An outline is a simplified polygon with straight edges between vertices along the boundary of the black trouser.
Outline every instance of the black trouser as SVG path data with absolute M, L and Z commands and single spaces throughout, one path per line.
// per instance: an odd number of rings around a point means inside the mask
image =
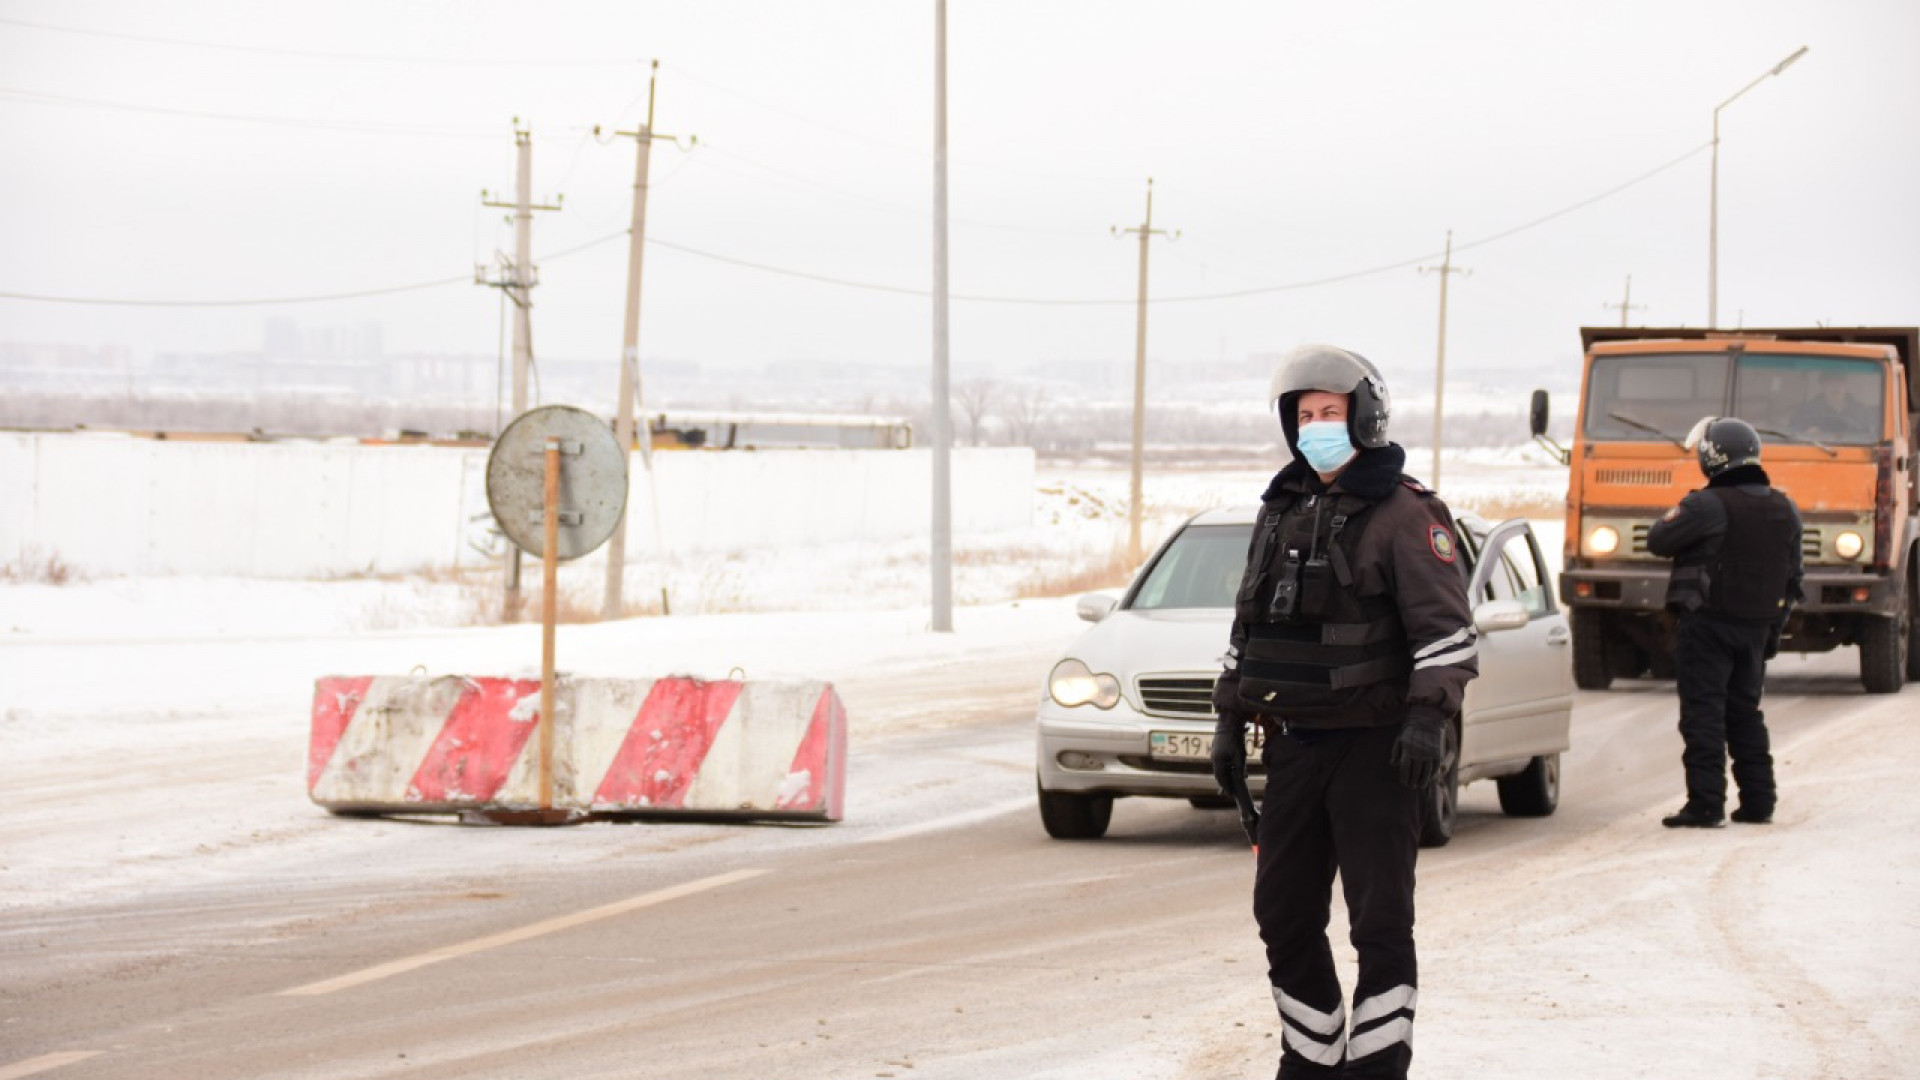
M 1267 952 L 1270 979 L 1283 1024 L 1282 1080 L 1322 1077 L 1405 1077 L 1411 1058 L 1411 1034 L 1417 973 L 1413 936 L 1415 872 L 1422 795 L 1403 786 L 1388 760 L 1397 726 L 1320 734 L 1305 744 L 1284 733 L 1268 739 L 1264 758 L 1268 777 L 1260 828 L 1254 911 Z M 1327 937 L 1332 885 L 1337 870 L 1342 883 L 1359 968 L 1350 1028 Z
M 1676 657 L 1677 687 L 1681 703 L 1679 729 L 1684 742 L 1683 761 L 1689 806 L 1714 815 L 1725 812 L 1727 757 L 1732 757 L 1732 772 L 1745 808 L 1769 814 L 1776 804 L 1776 788 L 1768 734 L 1759 705 L 1764 674 L 1764 652 L 1770 624 L 1731 621 L 1693 612 L 1679 617 Z

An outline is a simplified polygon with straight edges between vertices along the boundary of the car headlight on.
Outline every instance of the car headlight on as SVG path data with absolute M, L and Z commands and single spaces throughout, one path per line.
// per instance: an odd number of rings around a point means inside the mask
M 1071 708 L 1091 703 L 1101 709 L 1110 709 L 1120 701 L 1120 684 L 1112 674 L 1095 674 L 1084 662 L 1069 657 L 1055 665 L 1048 678 L 1048 691 L 1053 700 L 1064 707 Z
M 1835 553 L 1841 558 L 1851 560 L 1858 558 L 1864 548 L 1864 540 L 1860 533 L 1845 530 L 1836 536 L 1834 542 Z
M 1588 535 L 1587 545 L 1590 553 L 1598 555 L 1609 555 L 1615 552 L 1619 545 L 1619 532 L 1611 526 L 1601 525 L 1591 530 Z

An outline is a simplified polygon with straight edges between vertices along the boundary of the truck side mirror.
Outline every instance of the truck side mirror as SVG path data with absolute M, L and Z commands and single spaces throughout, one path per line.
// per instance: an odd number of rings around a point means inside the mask
M 1569 464 L 1571 453 L 1546 434 L 1549 416 L 1549 395 L 1545 389 L 1536 389 L 1532 394 L 1530 404 L 1530 427 L 1533 440 L 1550 450 L 1562 465 Z

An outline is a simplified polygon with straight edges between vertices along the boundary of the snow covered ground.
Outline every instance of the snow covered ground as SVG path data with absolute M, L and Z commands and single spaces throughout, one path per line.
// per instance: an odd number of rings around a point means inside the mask
M 1584 838 L 1549 854 L 1534 835 L 1491 849 L 1442 853 L 1422 912 L 1440 984 L 1426 1031 L 1476 1075 L 1515 1076 L 1514 1047 L 1549 1075 L 1830 1078 L 1911 1076 L 1920 1008 L 1901 986 L 1920 957 L 1920 919 L 1914 912 L 1920 817 L 1904 787 L 1920 766 L 1920 747 L 1910 737 L 1913 688 L 1899 698 L 1866 698 L 1850 680 L 1851 654 L 1777 663 L 1768 690 L 1788 798 L 1779 825 L 1706 837 L 1671 837 L 1653 820 L 1680 783 L 1669 686 L 1581 697 L 1575 716 L 1581 798 L 1557 819 Z M 359 831 L 338 829 L 304 800 L 301 784 L 309 688 L 317 674 L 394 672 L 532 674 L 538 667 L 538 627 L 479 625 L 473 611 L 497 600 L 497 581 L 387 580 L 280 582 L 219 578 L 0 583 L 0 789 L 12 793 L 0 829 L 0 913 L 19 920 L 158 890 L 240 881 L 293 848 L 325 863 L 354 859 Z M 915 545 L 798 551 L 773 544 L 730 560 L 646 569 L 672 584 L 674 615 L 562 628 L 560 665 L 577 673 L 844 677 L 854 747 L 929 727 L 1005 721 L 1077 630 L 1072 593 L 1037 599 L 1032 590 L 1110 561 L 1125 541 L 1126 471 L 1043 467 L 1030 531 L 957 541 L 955 632 L 929 631 L 925 553 Z M 1503 518 L 1503 507 L 1557 505 L 1566 474 L 1525 447 L 1448 459 L 1444 490 L 1455 509 Z M 1200 507 L 1256 499 L 1267 468 L 1149 474 L 1147 542 Z M 927 698 L 964 699 L 969 672 L 1003 668 L 1014 691 L 930 715 Z M 862 802 L 860 828 L 897 828 L 916 820 L 906 787 L 898 799 Z M 540 856 L 549 865 L 598 857 L 583 843 Z M 433 873 L 435 855 L 422 843 L 418 859 L 382 874 Z M 1549 559 L 1558 562 L 1560 524 L 1536 519 Z M 599 573 L 582 566 L 571 586 L 597 602 Z M 1528 948 L 1486 948 L 1504 926 L 1525 934 Z M 1678 1044 L 1705 1031 L 1725 1040 L 1724 1051 Z M 1799 1049 L 1770 1064 L 1763 1049 L 1782 1043 Z M 1692 1062 L 1678 1071 L 1655 1068 L 1657 1060 Z

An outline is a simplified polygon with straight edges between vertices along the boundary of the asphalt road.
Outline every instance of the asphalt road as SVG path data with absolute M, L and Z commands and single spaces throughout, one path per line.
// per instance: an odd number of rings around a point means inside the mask
M 855 741 L 847 822 L 823 827 L 662 823 L 519 829 L 424 821 L 338 819 L 295 805 L 248 837 L 221 833 L 195 852 L 122 855 L 163 864 L 138 874 L 107 864 L 93 889 L 79 868 L 71 904 L 43 890 L 0 909 L 0 1079 L 264 1080 L 492 1078 L 770 1080 L 821 1078 L 1206 1078 L 1271 1075 L 1278 1039 L 1248 904 L 1252 865 L 1232 813 L 1143 800 L 1121 801 L 1107 840 L 1065 844 L 1045 837 L 1033 806 L 1028 671 L 994 681 L 937 725 Z M 1891 1076 L 1912 1063 L 1914 1005 L 1862 1019 L 1882 972 L 1874 955 L 1805 956 L 1835 925 L 1797 946 L 1807 864 L 1784 865 L 1762 829 L 1677 837 L 1656 824 L 1681 798 L 1671 683 L 1630 683 L 1579 699 L 1560 813 L 1542 821 L 1503 818 L 1490 783 L 1466 788 L 1456 840 L 1421 858 L 1423 981 L 1418 1073 L 1463 1076 Z M 1852 765 L 1914 700 L 1860 695 L 1850 652 L 1783 665 L 1767 701 L 1786 792 L 1774 839 L 1870 810 Z M 200 773 L 156 750 L 139 813 L 161 814 L 216 781 L 284 802 L 287 785 L 261 776 L 285 755 L 242 744 Z M 73 845 L 124 825 L 80 796 L 78 779 L 51 768 L 15 791 L 42 839 L 68 829 Z M 848 690 L 849 706 L 931 687 L 964 700 L 966 677 L 913 671 Z M 1871 865 L 1857 868 L 1861 890 L 1911 890 Z M 170 874 L 164 859 L 199 857 L 217 869 Z M 17 823 L 0 841 L 27 846 Z M 1887 768 L 1918 765 L 1910 749 Z

